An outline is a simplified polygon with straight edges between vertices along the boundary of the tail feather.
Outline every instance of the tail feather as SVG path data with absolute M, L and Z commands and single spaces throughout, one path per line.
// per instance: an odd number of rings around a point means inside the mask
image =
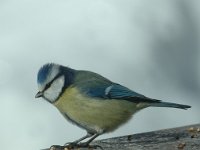
M 156 107 L 170 107 L 174 108 L 185 109 L 185 110 L 189 108 L 191 108 L 191 106 L 187 105 L 179 104 L 175 103 L 165 102 L 159 101 L 161 102 L 151 103 L 151 106 Z

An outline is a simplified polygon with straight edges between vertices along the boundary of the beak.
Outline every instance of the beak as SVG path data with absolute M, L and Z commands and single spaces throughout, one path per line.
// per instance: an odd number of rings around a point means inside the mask
M 39 91 L 35 96 L 35 98 L 39 98 L 43 96 L 43 93 Z

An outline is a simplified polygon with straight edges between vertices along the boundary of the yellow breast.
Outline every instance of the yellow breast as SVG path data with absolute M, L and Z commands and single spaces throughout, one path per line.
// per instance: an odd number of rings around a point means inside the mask
M 60 112 L 67 115 L 73 120 L 77 123 L 84 127 L 88 130 L 92 130 L 98 132 L 107 132 L 111 131 L 115 129 L 122 124 L 129 120 L 132 115 L 133 114 L 137 111 L 141 109 L 141 107 L 136 107 L 138 106 L 134 103 L 123 100 L 117 100 L 113 99 L 106 100 L 95 98 L 91 98 L 80 93 L 77 89 L 73 87 L 69 87 L 63 94 L 54 104 L 58 109 Z

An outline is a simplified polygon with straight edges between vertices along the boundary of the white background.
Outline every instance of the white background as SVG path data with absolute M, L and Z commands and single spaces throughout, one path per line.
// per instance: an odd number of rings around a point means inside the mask
M 167 101 L 191 105 L 192 109 L 186 111 L 182 110 L 165 108 L 149 108 L 137 113 L 130 122 L 112 133 L 103 135 L 99 138 L 104 138 L 174 127 L 196 123 L 200 123 L 199 110 L 200 103 L 199 99 L 200 95 L 199 43 L 200 15 L 200 2 L 196 0 L 108 0 L 25 0 L 0 0 L 0 102 L 0 141 L 1 149 L 8 150 L 12 149 L 25 150 L 35 150 L 49 147 L 54 144 L 64 144 L 65 142 L 72 141 L 84 135 L 85 131 L 67 122 L 59 113 L 55 108 L 43 100 L 33 98 L 37 91 L 36 77 L 38 69 L 44 64 L 48 62 L 53 62 L 68 66 L 77 69 L 81 69 L 90 70 L 99 73 L 115 82 L 117 82 L 147 96 Z

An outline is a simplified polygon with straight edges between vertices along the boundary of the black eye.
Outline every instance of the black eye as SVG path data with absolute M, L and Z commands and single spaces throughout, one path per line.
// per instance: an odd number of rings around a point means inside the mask
M 51 85 L 53 81 L 52 81 L 48 83 L 47 83 L 44 89 L 43 88 L 43 92 L 48 89 Z
M 51 82 L 47 84 L 46 85 L 45 89 L 48 89 L 51 85 L 52 82 Z

